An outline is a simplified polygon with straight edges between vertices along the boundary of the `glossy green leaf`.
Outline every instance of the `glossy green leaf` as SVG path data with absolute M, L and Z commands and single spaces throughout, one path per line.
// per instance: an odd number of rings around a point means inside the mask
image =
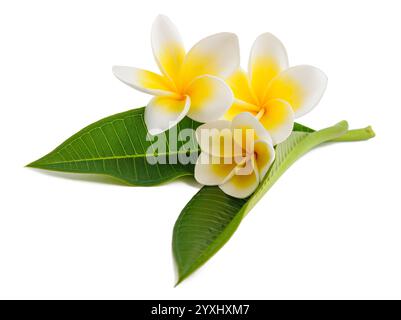
M 315 131 L 315 130 L 303 125 L 299 123 L 297 123 L 295 122 L 293 127 L 293 131 L 300 132 L 304 132 L 311 133 Z
M 38 160 L 28 165 L 30 167 L 55 171 L 75 173 L 107 175 L 131 185 L 155 185 L 188 175 L 193 175 L 194 164 L 187 165 L 167 160 L 168 164 L 153 165 L 146 162 L 146 152 L 153 142 L 146 139 L 147 131 L 144 121 L 144 108 L 138 108 L 102 119 L 86 127 L 71 137 L 54 150 Z M 171 156 L 177 156 L 181 147 L 188 140 L 178 141 L 172 137 L 177 143 L 177 148 L 170 148 L 174 151 L 169 151 L 170 130 L 165 133 L 167 140 L 165 147 L 166 151 L 166 159 L 169 160 Z M 183 129 L 189 128 L 195 129 L 201 124 L 185 117 L 176 127 L 178 133 Z M 198 154 L 198 146 L 193 136 L 186 152 Z M 301 131 L 310 132 L 312 129 L 296 123 L 294 127 L 294 131 Z
M 171 164 L 149 164 L 146 160 L 146 152 L 154 141 L 147 141 L 147 131 L 144 121 L 144 108 L 139 108 L 107 117 L 88 126 L 71 137 L 54 150 L 38 160 L 28 165 L 30 167 L 58 171 L 91 174 L 101 174 L 113 177 L 132 185 L 155 185 L 187 175 L 193 175 L 193 165 Z M 184 128 L 196 128 L 200 124 L 188 118 L 186 118 L 177 125 L 177 132 Z M 196 143 L 191 143 L 186 152 L 198 154 L 198 147 Z M 171 155 L 180 151 L 168 152 L 168 141 L 170 132 L 166 132 L 167 142 L 167 161 Z M 175 150 L 179 150 L 186 141 L 178 141 Z M 194 136 L 190 141 L 195 142 Z
M 375 135 L 370 127 L 363 129 L 347 131 L 347 123 L 343 121 L 331 127 L 315 132 L 311 129 L 301 125 L 297 127 L 298 132 L 294 131 L 286 141 L 276 146 L 276 159 L 269 171 L 253 195 L 246 199 L 237 199 L 225 194 L 217 187 L 204 187 L 193 197 L 182 211 L 175 225 L 173 235 L 173 250 L 178 270 L 178 284 L 208 260 L 226 243 L 235 231 L 243 218 L 249 211 L 271 187 L 284 172 L 299 158 L 313 148 L 325 142 L 335 140 L 344 141 L 367 140 Z

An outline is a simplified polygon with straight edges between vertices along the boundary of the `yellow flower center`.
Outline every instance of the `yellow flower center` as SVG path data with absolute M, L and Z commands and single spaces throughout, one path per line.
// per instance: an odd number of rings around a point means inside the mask
M 266 108 L 264 107 L 262 107 L 258 112 L 255 117 L 259 120 L 262 118 L 266 111 Z

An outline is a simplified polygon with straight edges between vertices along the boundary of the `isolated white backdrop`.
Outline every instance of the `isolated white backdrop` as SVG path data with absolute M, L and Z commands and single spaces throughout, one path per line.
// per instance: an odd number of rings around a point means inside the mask
M 400 146 L 401 26 L 399 1 L 215 1 L 71 1 L 14 1 L 0 2 L 0 107 L 1 113 L 0 298 L 161 298 L 165 299 L 192 298 L 401 298 L 401 267 Z M 126 86 L 112 76 L 111 66 L 117 64 L 156 70 L 150 48 L 150 26 L 158 13 L 166 14 L 176 23 L 188 48 L 201 38 L 220 31 L 236 32 L 240 38 L 242 65 L 246 65 L 251 44 L 260 33 L 270 31 L 286 44 L 291 64 L 312 64 L 325 71 L 329 79 L 328 89 L 319 106 L 299 121 L 315 128 L 323 128 L 346 118 L 352 127 L 372 125 L 377 134 L 376 138 L 366 142 L 330 145 L 311 152 L 289 169 L 246 218 L 229 243 L 199 271 L 176 288 L 171 243 L 173 225 L 180 211 L 200 187 L 194 183 L 180 181 L 157 187 L 128 187 L 117 184 L 83 180 L 80 176 L 47 173 L 23 167 L 28 163 L 47 153 L 68 137 L 86 125 L 108 115 L 145 105 L 149 97 Z

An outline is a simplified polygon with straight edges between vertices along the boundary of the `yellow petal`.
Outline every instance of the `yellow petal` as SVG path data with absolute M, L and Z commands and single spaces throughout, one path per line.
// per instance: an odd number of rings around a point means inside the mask
M 222 191 L 231 196 L 238 198 L 245 198 L 251 195 L 255 191 L 259 184 L 258 173 L 254 169 L 251 174 L 245 175 L 235 175 L 224 183 L 219 186 Z
M 269 33 L 264 33 L 256 39 L 252 47 L 248 66 L 252 88 L 254 91 L 260 104 L 264 102 L 265 93 L 270 81 L 282 71 L 288 68 L 288 59 L 286 51 L 282 43 L 276 37 Z
M 185 58 L 183 65 L 182 84 L 183 86 L 187 85 L 195 78 L 202 75 L 211 75 L 225 78 L 232 74 L 239 67 L 239 47 L 237 35 L 230 33 L 220 33 L 208 37 L 198 42 L 188 53 Z
M 236 164 L 235 162 L 231 160 L 230 163 L 224 163 L 224 159 L 219 158 L 215 158 L 206 153 L 202 152 L 198 157 L 194 172 L 195 178 L 198 182 L 204 185 L 219 185 L 223 183 L 233 175 Z
M 280 143 L 289 137 L 292 131 L 294 122 L 294 116 L 293 111 L 289 103 L 283 100 L 279 99 L 274 99 L 268 101 L 265 107 L 264 115 L 259 119 L 261 123 L 270 134 L 274 145 Z
M 205 75 L 197 78 L 191 83 L 185 92 L 191 99 L 191 105 L 188 116 L 193 119 L 200 122 L 207 122 L 217 120 L 223 116 L 233 102 L 233 96 L 231 90 L 223 80 L 213 76 Z
M 231 75 L 231 76 L 226 79 L 227 84 L 230 86 L 233 92 L 236 99 L 241 100 L 250 104 L 257 104 L 257 100 L 251 88 L 248 76 L 242 69 L 238 69 L 238 70 Z
M 174 81 L 176 82 L 185 56 L 185 50 L 179 33 L 174 24 L 165 16 L 159 15 L 156 19 L 152 27 L 151 37 L 153 53 L 161 71 L 167 76 Z
M 116 77 L 124 83 L 136 89 L 149 94 L 156 95 L 176 95 L 172 91 L 173 89 L 168 79 L 165 77 L 149 71 L 135 68 L 131 67 L 121 66 L 114 66 L 112 71 Z
M 305 65 L 301 66 L 292 67 L 284 71 L 272 81 L 267 91 L 266 101 L 273 99 L 281 99 L 287 101 L 291 106 L 294 112 L 294 117 L 297 118 L 307 113 L 317 105 L 323 95 L 327 85 L 327 77 L 320 69 L 310 66 Z
M 259 175 L 259 179 L 262 180 L 266 174 L 268 170 L 272 164 L 275 158 L 275 151 L 272 144 L 270 144 L 264 140 L 260 140 L 255 142 L 254 149 L 256 165 Z
M 177 99 L 173 97 L 157 96 L 152 99 L 146 107 L 145 110 L 144 119 L 147 127 L 150 134 L 155 135 L 163 132 L 167 130 L 175 125 L 184 118 L 187 113 L 189 109 L 190 103 L 190 99 L 188 96 L 180 99 Z
M 224 118 L 228 120 L 232 120 L 234 118 L 239 114 L 244 112 L 248 112 L 255 116 L 256 116 L 260 109 L 261 108 L 257 106 L 235 98 L 231 106 L 226 113 L 225 112 Z
M 240 176 L 247 176 L 251 175 L 255 170 L 258 177 L 259 176 L 255 159 L 254 155 L 250 157 L 244 157 L 241 159 L 237 159 L 237 165 L 235 169 L 235 175 Z

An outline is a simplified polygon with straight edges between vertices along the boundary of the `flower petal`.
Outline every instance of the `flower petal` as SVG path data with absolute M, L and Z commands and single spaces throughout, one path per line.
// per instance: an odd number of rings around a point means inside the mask
M 167 130 L 172 127 L 184 118 L 187 113 L 189 109 L 190 103 L 190 98 L 187 96 L 182 99 L 177 99 L 172 97 L 164 96 L 158 96 L 153 98 L 145 108 L 145 112 L 144 119 L 147 127 L 150 134 L 155 135 L 163 132 Z
M 219 135 L 223 132 L 227 132 L 231 137 L 231 122 L 224 120 L 218 120 L 210 122 L 200 125 L 196 130 L 196 134 L 197 142 L 201 150 L 206 153 L 211 154 L 211 137 L 214 134 L 219 134 Z
M 112 70 L 114 75 L 121 81 L 129 86 L 146 93 L 154 95 L 173 95 L 175 94 L 171 91 L 171 87 L 167 78 L 157 74 L 150 71 L 139 69 L 133 67 L 121 66 L 113 66 Z
M 231 127 L 231 122 L 226 120 L 216 120 L 199 126 L 196 130 L 196 138 L 202 152 L 206 153 L 215 157 L 220 157 L 231 158 L 236 155 L 238 156 L 242 155 L 242 150 L 235 148 L 233 138 Z
M 231 105 L 233 101 L 233 95 L 231 90 L 224 81 L 214 76 L 205 75 L 197 78 L 190 84 L 185 93 L 191 98 L 191 105 L 188 116 L 194 120 L 201 122 L 207 122 L 216 120 L 222 117 Z
M 233 73 L 239 66 L 239 45 L 237 36 L 232 33 L 219 33 L 208 37 L 200 41 L 189 51 L 184 60 L 182 72 L 183 72 L 182 79 L 184 85 L 188 84 L 195 78 L 202 75 L 212 75 L 222 77 L 227 77 Z
M 278 38 L 269 33 L 264 33 L 256 39 L 251 50 L 248 69 L 250 77 L 251 85 L 260 103 L 263 103 L 266 90 L 270 81 L 282 71 L 288 68 L 288 57 L 285 48 Z
M 181 38 L 177 29 L 168 17 L 161 15 L 159 15 L 155 20 L 152 27 L 151 38 L 153 53 L 161 71 L 172 80 L 177 80 L 178 75 L 185 57 L 185 50 Z
M 213 157 L 206 153 L 202 152 L 199 156 L 196 163 L 194 172 L 195 178 L 198 182 L 204 185 L 219 185 L 223 183 L 233 175 L 236 164 L 232 158 L 230 163 L 225 163 L 225 159 Z
M 320 69 L 306 65 L 292 67 L 284 71 L 273 80 L 270 85 L 267 92 L 267 100 L 278 98 L 287 101 L 293 109 L 295 118 L 297 118 L 307 113 L 317 105 L 323 95 L 327 85 L 327 77 Z
M 238 198 L 245 198 L 251 195 L 255 191 L 259 184 L 259 179 L 257 171 L 253 170 L 251 174 L 245 175 L 235 175 L 224 183 L 219 186 L 222 191 L 231 196 Z
M 263 140 L 258 140 L 257 142 L 256 140 L 254 147 L 254 151 L 256 155 L 255 160 L 259 175 L 259 179 L 262 180 L 273 162 L 275 158 L 275 151 L 273 145 Z
M 238 99 L 234 99 L 233 103 L 232 104 L 226 113 L 225 112 L 224 118 L 228 120 L 232 120 L 234 118 L 239 114 L 244 112 L 248 112 L 255 116 L 256 116 L 260 109 L 260 107 Z
M 239 69 L 226 79 L 227 84 L 231 87 L 235 98 L 254 105 L 257 104 L 257 100 L 252 90 L 248 76 L 242 69 Z
M 261 123 L 270 134 L 274 145 L 283 142 L 291 133 L 293 129 L 294 121 L 294 114 L 292 109 L 289 103 L 283 100 L 279 99 L 274 99 L 268 101 L 265 108 L 265 112 L 260 120 Z
M 249 112 L 245 112 L 236 116 L 232 121 L 232 130 L 238 129 L 242 129 L 242 141 L 238 141 L 238 135 L 234 134 L 234 138 L 239 145 L 244 146 L 247 141 L 243 139 L 246 137 L 246 129 L 253 129 L 254 131 L 253 141 L 247 143 L 253 143 L 258 140 L 265 140 L 271 144 L 272 140 L 269 134 L 259 121 Z

